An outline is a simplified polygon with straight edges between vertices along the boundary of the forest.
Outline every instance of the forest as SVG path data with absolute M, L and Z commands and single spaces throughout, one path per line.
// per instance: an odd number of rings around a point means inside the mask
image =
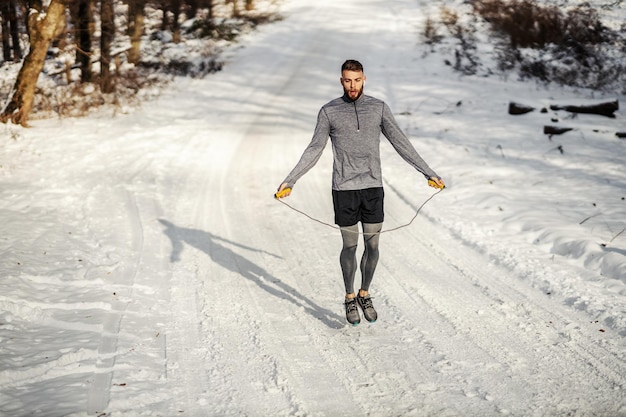
M 242 29 L 273 19 L 266 13 L 255 13 L 255 0 L 163 0 L 159 1 L 137 0 L 52 0 L 48 1 L 5 0 L 0 7 L 3 62 L 23 62 L 0 115 L 0 121 L 25 125 L 37 101 L 41 101 L 42 110 L 51 105 L 58 114 L 63 114 L 63 107 L 79 93 L 89 91 L 92 97 L 81 106 L 90 107 L 106 102 L 110 93 L 131 96 L 148 83 L 150 70 L 161 69 L 172 72 L 189 72 L 188 64 L 168 62 L 169 68 L 160 68 L 162 64 L 142 59 L 141 42 L 143 35 L 162 40 L 165 32 L 174 45 L 181 41 L 183 31 L 194 32 L 197 37 L 232 40 Z M 44 62 L 55 55 L 66 55 L 64 66 L 46 73 L 60 83 L 76 86 L 65 97 L 36 101 L 38 78 L 44 69 Z M 206 62 L 201 64 L 201 72 L 219 71 L 221 65 L 213 60 L 209 50 Z M 146 16 L 160 14 L 159 27 L 148 27 Z M 191 26 L 183 27 L 182 22 L 193 21 Z M 92 86 L 85 91 L 84 85 Z M 95 90 L 99 95 L 93 98 Z
M 27 126 L 29 118 L 80 117 L 103 105 L 111 105 L 116 112 L 154 98 L 152 86 L 164 82 L 176 75 L 199 77 L 222 69 L 221 49 L 240 35 L 261 24 L 280 20 L 280 0 L 36 0 L 5 0 L 0 7 L 3 56 L 0 67 L 7 70 L 0 79 L 0 121 Z M 551 84 L 621 94 L 626 90 L 626 23 L 608 19 L 612 12 L 622 7 L 623 0 L 593 4 L 566 0 L 560 3 L 532 0 L 473 0 L 456 9 L 448 5 L 417 8 L 424 28 L 415 34 L 415 47 L 425 49 L 425 54 L 437 52 L 444 56 L 445 63 L 463 76 L 499 76 L 506 78 L 512 74 L 542 84 Z M 485 35 L 489 41 L 489 50 L 479 49 L 478 44 Z M 42 85 L 41 73 L 46 75 L 46 86 Z

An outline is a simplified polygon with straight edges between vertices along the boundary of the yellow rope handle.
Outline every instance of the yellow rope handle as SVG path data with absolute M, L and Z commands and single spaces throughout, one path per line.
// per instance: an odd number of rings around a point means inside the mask
M 289 193 L 291 190 L 292 189 L 288 187 L 282 190 L 283 191 L 277 192 L 273 195 L 275 199 L 279 199 L 285 197 L 287 193 Z
M 434 180 L 430 179 L 428 181 L 428 185 L 435 188 L 440 189 L 446 188 L 445 187 L 445 185 L 441 186 L 437 184 Z

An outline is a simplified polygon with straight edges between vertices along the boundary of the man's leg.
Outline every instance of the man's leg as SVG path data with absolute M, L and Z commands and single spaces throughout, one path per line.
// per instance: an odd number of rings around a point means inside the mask
M 340 265 L 342 270 L 347 299 L 355 297 L 354 290 L 354 281 L 357 267 L 356 254 L 359 235 L 358 225 L 356 224 L 352 226 L 341 227 L 341 231 L 343 243 L 343 247 L 340 256 Z
M 365 247 L 360 266 L 362 275 L 361 294 L 366 296 L 373 278 L 379 257 L 379 244 L 380 232 L 382 228 L 382 223 L 364 223 L 363 226 L 364 241 Z
M 382 228 L 382 223 L 364 223 L 363 228 L 365 248 L 361 261 L 361 266 L 362 282 L 357 299 L 358 304 L 363 311 L 365 318 L 369 321 L 374 323 L 377 319 L 377 313 L 373 306 L 368 290 L 373 278 L 374 273 L 379 259 L 379 244 L 380 232 Z
M 347 321 L 352 325 L 356 325 L 360 323 L 360 316 L 357 305 L 356 296 L 354 292 L 354 281 L 357 267 L 356 254 L 359 234 L 358 231 L 358 225 L 341 227 L 343 246 L 340 256 L 340 263 L 342 271 L 346 293 L 345 301 L 346 317 Z

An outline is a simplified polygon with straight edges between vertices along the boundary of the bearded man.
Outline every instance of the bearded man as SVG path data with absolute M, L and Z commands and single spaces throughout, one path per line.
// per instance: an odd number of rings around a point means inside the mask
M 401 157 L 425 177 L 429 185 L 438 188 L 444 188 L 444 182 L 422 159 L 398 125 L 390 109 L 382 100 L 363 94 L 364 84 L 366 79 L 361 63 L 355 60 L 346 60 L 342 66 L 340 79 L 344 92 L 343 96 L 335 99 L 324 105 L 319 112 L 313 137 L 299 161 L 278 188 L 277 197 L 281 198 L 289 196 L 296 182 L 318 162 L 330 136 L 334 156 L 332 180 L 332 189 L 335 223 L 340 227 L 343 243 L 340 255 L 340 262 L 346 294 L 344 301 L 347 321 L 354 326 L 360 323 L 359 307 L 367 321 L 374 322 L 379 318 L 369 294 L 369 290 L 379 258 L 379 240 L 384 218 L 384 198 L 380 154 L 380 134 L 384 135 Z M 356 253 L 359 235 L 359 221 L 362 225 L 364 241 L 364 251 L 360 261 L 361 283 L 358 293 L 353 290 L 357 265 Z

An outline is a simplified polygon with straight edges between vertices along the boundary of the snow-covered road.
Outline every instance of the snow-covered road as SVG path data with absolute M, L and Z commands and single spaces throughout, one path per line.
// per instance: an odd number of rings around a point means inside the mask
M 224 71 L 201 80 L 177 79 L 176 88 L 132 115 L 40 122 L 31 130 L 7 127 L 14 140 L 6 144 L 2 158 L 0 211 L 5 229 L 1 243 L 0 324 L 0 415 L 7 416 L 498 416 L 626 416 L 626 358 L 624 323 L 623 239 L 614 245 L 613 277 L 589 282 L 571 276 L 592 277 L 593 272 L 542 250 L 523 236 L 515 243 L 495 225 L 503 219 L 454 191 L 479 170 L 485 182 L 511 174 L 511 181 L 494 190 L 511 190 L 517 165 L 508 166 L 492 154 L 495 167 L 473 156 L 480 143 L 446 144 L 445 133 L 459 122 L 471 131 L 473 117 L 440 119 L 428 124 L 431 107 L 445 108 L 440 94 L 463 96 L 479 89 L 524 88 L 495 82 L 471 87 L 420 60 L 415 28 L 423 22 L 415 1 L 286 1 L 283 21 L 263 28 L 230 51 Z M 367 93 L 387 100 L 420 152 L 451 186 L 433 198 L 410 226 L 381 236 L 381 259 L 371 291 L 380 317 L 375 324 L 347 325 L 343 312 L 343 286 L 338 261 L 341 239 L 336 230 L 310 220 L 273 200 L 272 195 L 309 141 L 319 106 L 341 94 L 339 67 L 345 58 L 358 58 L 366 65 Z M 383 143 L 386 184 L 386 230 L 407 223 L 433 191 Z M 330 188 L 331 152 L 329 147 L 315 168 L 298 183 L 287 202 L 326 222 L 333 222 Z M 604 197 L 626 188 L 614 147 L 602 165 L 616 176 Z M 423 95 L 424 111 L 410 99 L 418 92 Z M 625 213 L 617 204 L 606 210 Z M 436 93 L 427 93 L 437 79 Z

